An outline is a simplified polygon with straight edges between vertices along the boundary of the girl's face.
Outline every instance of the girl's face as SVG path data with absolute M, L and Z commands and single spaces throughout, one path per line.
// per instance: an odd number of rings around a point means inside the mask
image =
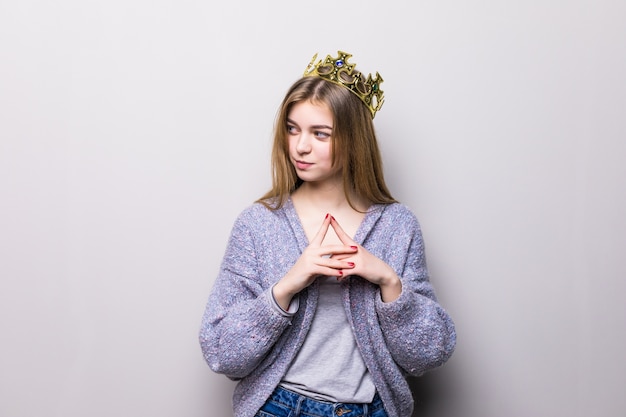
M 323 182 L 337 180 L 340 176 L 340 166 L 332 166 L 332 153 L 331 149 L 333 125 L 333 116 L 327 105 L 314 103 L 307 100 L 293 105 L 287 117 L 287 125 L 290 159 L 296 170 L 298 177 L 305 182 Z

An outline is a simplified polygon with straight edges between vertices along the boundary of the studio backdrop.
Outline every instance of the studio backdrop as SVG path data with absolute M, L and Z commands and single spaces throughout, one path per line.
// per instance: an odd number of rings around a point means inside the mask
M 21 0 L 0 2 L 0 416 L 5 417 L 136 417 L 229 417 L 234 382 L 211 372 L 203 359 L 197 339 L 201 316 L 236 216 L 270 187 L 270 149 L 274 118 L 287 87 L 301 75 L 312 56 L 348 51 L 362 71 L 382 74 L 386 101 L 375 119 L 387 181 L 394 196 L 415 211 L 423 228 L 430 276 L 440 301 L 457 323 L 457 350 L 446 366 L 411 382 L 416 401 L 414 416 L 444 417 L 615 416 L 626 410 L 625 262 L 626 210 L 626 3 L 615 0 L 547 1 L 384 1 L 341 2 L 152 0 L 62 1 Z

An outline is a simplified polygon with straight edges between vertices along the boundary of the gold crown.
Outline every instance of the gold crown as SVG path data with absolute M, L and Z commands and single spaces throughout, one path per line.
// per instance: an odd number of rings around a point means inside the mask
M 377 71 L 375 78 L 370 74 L 363 80 L 364 75 L 360 72 L 354 70 L 355 64 L 348 63 L 348 59 L 353 55 L 338 50 L 338 57 L 334 58 L 327 54 L 326 60 L 319 60 L 316 64 L 317 52 L 313 57 L 311 61 L 304 72 L 304 76 L 318 76 L 346 88 L 355 94 L 367 106 L 371 113 L 373 118 L 378 110 L 382 107 L 384 101 L 383 92 L 380 88 L 380 84 L 384 81 Z

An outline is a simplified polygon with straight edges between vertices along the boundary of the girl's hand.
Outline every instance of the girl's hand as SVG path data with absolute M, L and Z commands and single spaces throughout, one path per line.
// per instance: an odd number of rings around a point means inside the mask
M 289 305 L 293 296 L 311 284 L 317 276 L 336 276 L 339 280 L 344 274 L 344 270 L 350 270 L 354 266 L 351 261 L 341 259 L 357 252 L 357 244 L 321 246 L 331 223 L 332 217 L 327 214 L 318 232 L 293 266 L 284 277 L 279 280 L 273 288 L 273 294 L 276 301 L 284 310 L 288 310 Z
M 354 253 L 348 254 L 341 254 L 337 256 L 337 260 L 347 261 L 351 262 L 352 268 L 338 278 L 344 280 L 346 276 L 353 275 L 357 275 L 379 286 L 381 290 L 381 297 L 384 302 L 391 302 L 398 298 L 402 290 L 402 285 L 398 276 L 392 268 L 386 263 L 355 242 L 341 227 L 334 217 L 330 216 L 330 225 L 344 245 L 359 248 Z

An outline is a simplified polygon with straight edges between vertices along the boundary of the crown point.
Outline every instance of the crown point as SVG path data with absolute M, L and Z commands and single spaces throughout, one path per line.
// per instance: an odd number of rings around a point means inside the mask
M 383 92 L 380 88 L 380 84 L 384 81 L 377 72 L 374 79 L 370 73 L 366 78 L 360 72 L 354 70 L 355 64 L 351 64 L 347 62 L 352 55 L 342 51 L 338 51 L 338 56 L 334 57 L 327 55 L 325 60 L 316 61 L 318 55 L 316 53 L 303 75 L 306 76 L 318 76 L 346 88 L 359 97 L 359 98 L 367 107 L 370 111 L 373 118 L 382 105 L 383 101 Z

